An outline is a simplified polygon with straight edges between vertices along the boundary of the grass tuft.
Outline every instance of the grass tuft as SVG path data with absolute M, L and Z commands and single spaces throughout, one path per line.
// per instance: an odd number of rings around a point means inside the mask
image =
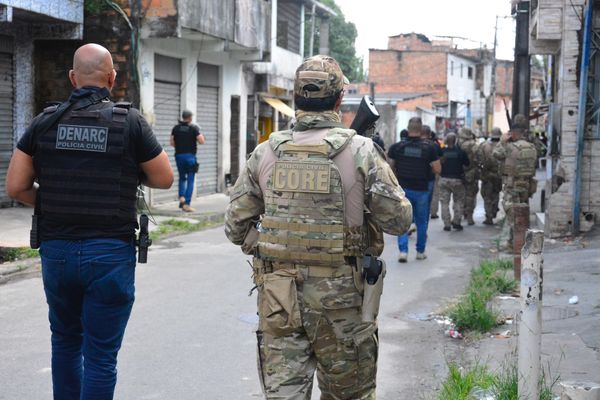
M 498 317 L 497 313 L 488 308 L 487 304 L 490 299 L 497 294 L 502 293 L 508 293 L 513 291 L 517 288 L 517 283 L 514 279 L 507 277 L 507 270 L 512 269 L 512 262 L 505 260 L 485 260 L 480 263 L 479 267 L 471 271 L 470 281 L 465 294 L 458 303 L 451 307 L 449 311 L 449 315 L 458 330 L 474 331 L 483 333 L 487 332 L 496 325 Z
M 453 362 L 448 365 L 449 375 L 442 384 L 442 388 L 438 394 L 436 400 L 477 400 L 473 395 L 474 390 L 480 389 L 484 390 L 492 396 L 496 400 L 522 400 L 518 395 L 518 368 L 515 360 L 507 363 L 496 373 L 490 372 L 486 366 L 477 363 L 472 367 L 468 369 L 463 369 Z M 544 369 L 541 374 L 540 379 L 540 396 L 539 400 L 554 400 L 553 389 L 559 380 L 558 376 L 549 383 L 547 377 L 551 374 Z
M 157 229 L 150 232 L 150 238 L 154 241 L 166 236 L 170 236 L 175 234 L 179 234 L 195 232 L 209 227 L 221 224 L 221 221 L 210 221 L 195 223 L 189 221 L 176 219 L 169 219 L 159 223 L 159 225 Z
M 29 247 L 5 247 L 0 249 L 0 262 L 9 262 L 31 258 L 38 257 L 39 253 L 37 249 L 32 249 Z

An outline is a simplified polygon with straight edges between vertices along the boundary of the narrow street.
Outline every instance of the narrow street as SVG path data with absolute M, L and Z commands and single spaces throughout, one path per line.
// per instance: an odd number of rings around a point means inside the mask
M 221 226 L 213 229 L 174 238 L 153 246 L 149 255 L 149 264 L 137 266 L 137 298 L 119 358 L 119 377 L 116 399 L 197 399 L 222 400 L 262 398 L 255 365 L 255 297 L 247 297 L 251 287 L 250 268 L 240 250 L 226 240 Z M 489 252 L 492 236 L 499 230 L 481 225 L 482 217 L 480 208 L 476 217 L 477 225 L 465 228 L 464 232 L 443 232 L 440 219 L 431 221 L 427 260 L 416 262 L 413 240 L 408 264 L 398 264 L 395 237 L 387 236 L 384 256 L 388 267 L 380 320 L 380 351 L 378 385 L 378 399 L 389 400 L 430 398 L 445 376 L 445 358 L 460 352 L 461 342 L 444 337 L 442 327 L 434 322 L 421 320 L 429 313 L 442 307 L 449 298 L 461 293 L 471 267 L 481 255 Z M 51 399 L 50 346 L 47 310 L 40 278 L 36 277 L 0 286 L 0 376 L 2 400 L 42 400 Z

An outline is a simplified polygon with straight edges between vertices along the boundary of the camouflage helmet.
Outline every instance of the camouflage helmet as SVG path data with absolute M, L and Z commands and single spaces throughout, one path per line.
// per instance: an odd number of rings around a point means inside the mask
M 458 138 L 464 141 L 466 140 L 470 140 L 475 138 L 475 136 L 470 128 L 461 128 L 459 131 Z
M 332 96 L 337 96 L 348 82 L 336 60 L 330 56 L 322 55 L 318 55 L 305 59 L 296 71 L 294 90 L 295 95 L 306 98 L 324 98 Z
M 527 118 L 522 114 L 516 114 L 513 119 L 511 127 L 511 130 L 515 130 L 519 131 L 523 133 L 527 132 L 529 128 L 529 122 Z
M 494 127 L 491 132 L 490 138 L 500 138 L 502 136 L 502 132 L 500 128 L 496 127 Z

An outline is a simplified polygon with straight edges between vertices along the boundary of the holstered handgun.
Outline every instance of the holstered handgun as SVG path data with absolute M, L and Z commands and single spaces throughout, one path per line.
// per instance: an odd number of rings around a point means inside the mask
M 380 300 L 383 290 L 383 282 L 386 271 L 386 266 L 384 261 L 373 255 L 368 249 L 362 259 L 362 268 L 364 280 L 364 289 L 362 307 L 362 322 L 373 322 L 376 320 L 378 313 L 380 304 Z
M 141 214 L 139 223 L 140 227 L 138 237 L 136 244 L 138 247 L 138 263 L 147 263 L 147 256 L 148 248 L 152 245 L 152 241 L 149 236 L 148 223 L 148 216 L 145 214 Z

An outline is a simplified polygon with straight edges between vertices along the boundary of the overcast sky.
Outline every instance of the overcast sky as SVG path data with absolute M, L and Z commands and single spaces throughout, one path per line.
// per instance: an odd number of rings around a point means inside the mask
M 489 48 L 493 48 L 494 32 L 496 15 L 503 16 L 510 15 L 510 0 L 336 0 L 347 20 L 355 23 L 358 33 L 356 44 L 357 55 L 367 57 L 369 48 L 386 49 L 389 36 L 411 32 L 422 33 L 434 40 L 436 35 L 443 36 L 457 36 L 467 38 L 474 42 L 459 43 L 459 47 L 479 47 L 480 43 L 487 44 Z M 513 60 L 513 54 L 515 29 L 513 19 L 499 19 L 497 58 Z

